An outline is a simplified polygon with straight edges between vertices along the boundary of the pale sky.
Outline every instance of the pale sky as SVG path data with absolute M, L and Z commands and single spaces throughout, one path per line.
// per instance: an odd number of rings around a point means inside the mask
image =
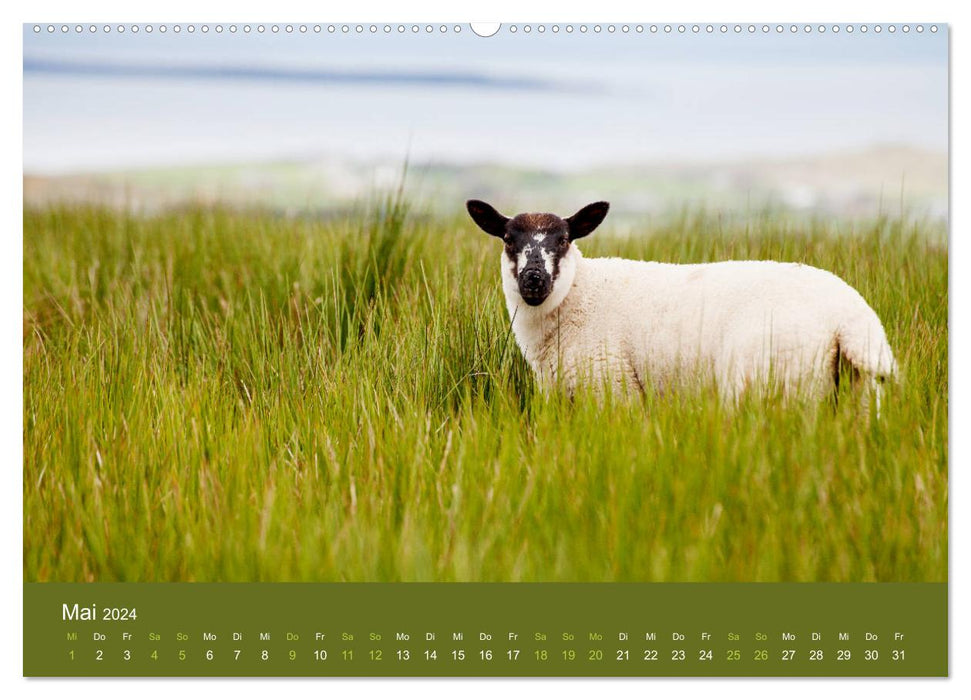
M 717 160 L 827 153 L 898 143 L 942 152 L 948 148 L 948 55 L 946 26 L 937 33 L 774 33 L 706 34 L 594 33 L 508 32 L 486 39 L 463 33 L 343 34 L 199 33 L 35 33 L 24 28 L 24 169 L 30 173 L 56 173 L 293 158 L 399 159 L 503 163 L 531 167 L 571 168 L 664 160 Z

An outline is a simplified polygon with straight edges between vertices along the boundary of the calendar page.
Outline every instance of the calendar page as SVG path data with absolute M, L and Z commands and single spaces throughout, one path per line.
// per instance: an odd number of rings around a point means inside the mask
M 948 543 L 949 27 L 940 23 L 179 23 L 137 24 L 99 21 L 23 25 L 23 676 L 581 677 L 948 676 Z

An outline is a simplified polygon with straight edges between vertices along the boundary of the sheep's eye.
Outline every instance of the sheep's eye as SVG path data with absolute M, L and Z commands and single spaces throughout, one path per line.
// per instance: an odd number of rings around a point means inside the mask
M 562 238 L 559 242 L 559 246 L 561 249 L 565 249 L 569 246 L 570 242 L 568 238 Z

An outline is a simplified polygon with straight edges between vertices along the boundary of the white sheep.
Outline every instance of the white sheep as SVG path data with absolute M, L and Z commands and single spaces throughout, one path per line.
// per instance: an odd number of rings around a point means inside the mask
M 571 394 L 580 383 L 663 392 L 683 380 L 713 380 L 722 396 L 735 399 L 748 388 L 779 382 L 785 393 L 823 397 L 838 387 L 842 363 L 872 383 L 896 376 L 896 363 L 879 318 L 855 289 L 829 272 L 803 264 L 766 261 L 732 261 L 702 264 L 672 264 L 613 258 L 584 258 L 574 242 L 592 232 L 608 214 L 607 202 L 592 203 L 565 220 L 553 214 L 521 214 L 509 219 L 484 202 L 470 199 L 466 207 L 478 227 L 506 242 L 501 267 L 503 289 L 516 341 L 544 389 L 561 384 Z

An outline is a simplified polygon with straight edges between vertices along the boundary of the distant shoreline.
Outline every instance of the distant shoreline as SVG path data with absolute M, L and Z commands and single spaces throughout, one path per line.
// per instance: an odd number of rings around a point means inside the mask
M 405 71 L 399 70 L 369 71 L 352 71 L 332 69 L 309 69 L 232 65 L 127 64 L 100 62 L 62 61 L 24 57 L 23 72 L 31 73 L 118 78 L 145 78 L 187 80 L 197 79 L 208 80 L 334 84 L 437 87 L 447 88 L 464 87 L 510 90 L 553 91 L 569 89 L 566 85 L 554 81 L 531 77 L 501 76 L 469 71 Z
M 946 220 L 948 213 L 948 154 L 910 147 L 886 145 L 850 152 L 835 152 L 800 158 L 755 158 L 713 162 L 663 162 L 602 166 L 565 172 L 487 163 L 410 162 L 407 169 L 406 190 L 431 210 L 444 213 L 471 196 L 489 197 L 510 207 L 568 208 L 593 196 L 611 200 L 616 217 L 667 214 L 688 207 L 705 207 L 720 211 L 749 212 L 766 210 L 856 218 L 889 213 Z M 57 203 L 90 203 L 142 212 L 198 203 L 309 211 L 339 211 L 400 184 L 405 161 L 320 155 L 313 158 L 161 167 L 109 172 L 60 175 L 24 174 L 24 202 L 31 207 Z

